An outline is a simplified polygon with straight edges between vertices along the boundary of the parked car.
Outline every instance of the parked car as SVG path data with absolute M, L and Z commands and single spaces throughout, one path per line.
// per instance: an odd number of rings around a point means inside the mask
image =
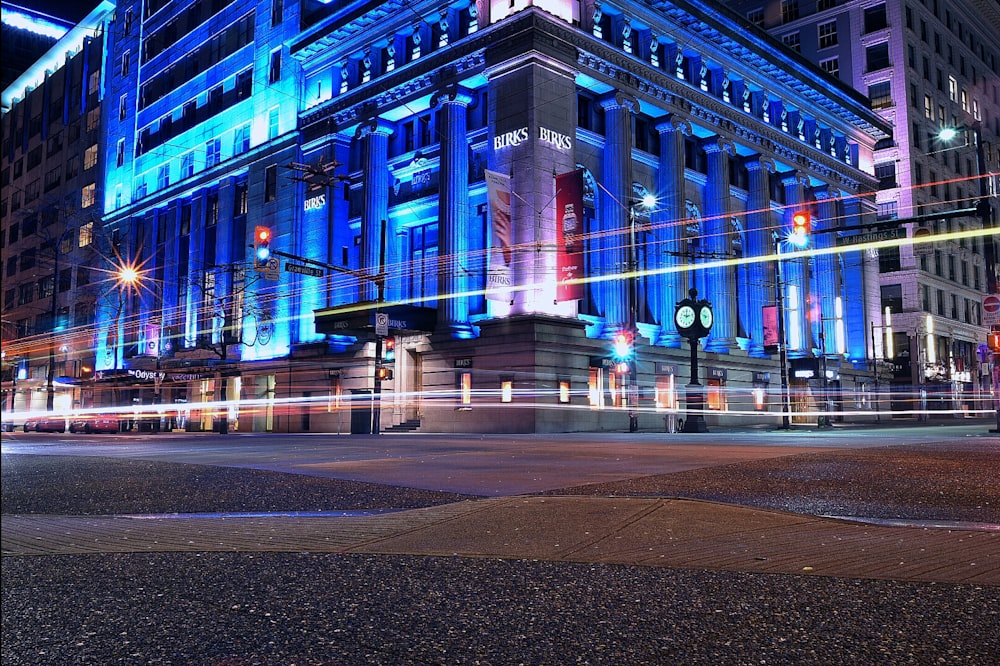
M 29 419 L 24 422 L 22 428 L 25 433 L 32 432 L 36 431 L 38 420 L 36 419 Z
M 102 415 L 81 416 L 70 421 L 69 426 L 70 433 L 115 433 L 119 432 L 119 420 L 115 417 Z
M 35 429 L 36 432 L 65 432 L 66 428 L 66 419 L 62 417 L 45 417 L 38 419 Z

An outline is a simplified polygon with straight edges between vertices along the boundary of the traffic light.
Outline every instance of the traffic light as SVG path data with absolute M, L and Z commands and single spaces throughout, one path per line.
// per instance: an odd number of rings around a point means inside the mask
M 395 337 L 386 337 L 383 342 L 383 363 L 393 363 L 395 359 Z
M 988 334 L 988 346 L 990 350 L 996 353 L 1000 353 L 1000 331 L 994 330 Z
M 795 212 L 792 217 L 792 232 L 790 240 L 795 246 L 802 248 L 808 246 L 811 229 L 811 213 L 806 210 Z
M 375 376 L 378 381 L 382 381 L 391 380 L 393 377 L 393 373 L 391 369 L 382 365 L 376 366 L 376 371 Z
M 624 330 L 617 333 L 613 341 L 613 345 L 612 350 L 615 361 L 626 361 L 632 358 L 633 350 L 633 336 L 630 331 Z
M 266 270 L 270 254 L 270 249 L 271 231 L 269 227 L 259 225 L 255 227 L 254 238 L 254 266 L 255 270 L 260 271 Z

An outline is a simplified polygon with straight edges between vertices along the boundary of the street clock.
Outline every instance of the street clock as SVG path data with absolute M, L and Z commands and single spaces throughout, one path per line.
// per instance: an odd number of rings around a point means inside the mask
M 697 299 L 697 289 L 690 289 L 688 297 L 678 303 L 674 315 L 674 320 L 679 334 L 683 337 L 694 339 L 704 338 L 708 335 L 714 322 L 714 316 L 710 302 L 704 299 Z

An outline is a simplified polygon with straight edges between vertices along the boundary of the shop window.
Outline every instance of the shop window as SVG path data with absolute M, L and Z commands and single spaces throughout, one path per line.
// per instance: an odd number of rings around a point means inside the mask
M 457 387 L 459 394 L 459 409 L 464 410 L 471 409 L 472 401 L 472 373 L 467 371 L 457 373 L 456 379 Z
M 568 404 L 571 400 L 571 386 L 568 380 L 559 381 L 559 388 L 558 399 L 560 404 Z
M 711 378 L 707 380 L 707 388 L 706 405 L 709 410 L 720 411 L 724 411 L 727 409 L 725 389 L 725 381 L 721 379 L 715 379 Z
M 605 406 L 604 393 L 604 373 L 602 368 L 590 368 L 588 383 L 588 398 L 590 407 L 594 409 L 601 409 Z
M 663 375 L 657 376 L 655 390 L 655 403 L 658 411 L 674 411 L 678 408 L 676 384 L 676 377 L 672 374 Z
M 502 403 L 508 403 L 512 402 L 513 392 L 513 379 L 503 379 L 501 382 L 500 398 Z

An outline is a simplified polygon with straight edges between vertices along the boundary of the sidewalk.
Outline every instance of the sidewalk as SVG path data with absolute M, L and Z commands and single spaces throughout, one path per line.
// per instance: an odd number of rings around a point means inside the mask
M 381 515 L 334 517 L 283 514 L 66 517 L 62 516 L 2 516 L 2 548 L 3 556 L 102 553 L 199 552 L 318 552 L 421 555 L 600 563 L 763 573 L 777 573 L 913 581 L 1000 585 L 1000 530 L 995 526 L 963 526 L 959 528 L 889 527 L 686 499 L 519 496 L 476 500 Z

